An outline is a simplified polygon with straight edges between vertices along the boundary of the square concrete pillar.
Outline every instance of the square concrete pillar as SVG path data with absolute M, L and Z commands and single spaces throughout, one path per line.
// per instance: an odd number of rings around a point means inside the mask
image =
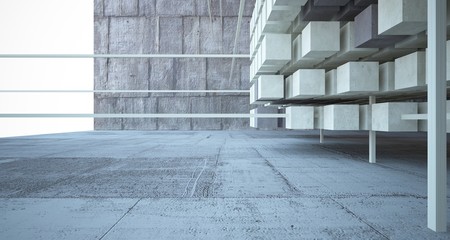
M 378 0 L 378 34 L 387 35 L 414 35 L 426 30 L 427 28 L 427 1 L 421 0 Z
M 322 106 L 317 106 L 319 107 L 314 107 L 314 129 L 324 129 L 324 107 Z
M 256 83 L 254 84 L 250 87 L 250 97 L 249 95 L 250 102 L 248 103 L 252 104 L 256 104 L 257 96 L 257 90 Z
M 252 128 L 256 128 L 257 126 L 257 118 L 253 117 L 250 117 L 250 127 Z M 256 109 L 251 109 L 250 112 L 250 114 L 256 114 Z
M 370 109 L 369 105 L 360 105 L 359 108 L 359 130 L 371 130 L 371 124 L 370 113 L 371 109 Z
M 340 50 L 340 22 L 310 22 L 305 28 L 302 32 L 302 57 L 315 58 L 326 58 L 331 56 L 336 53 Z
M 291 34 L 266 34 L 264 37 L 260 47 L 261 49 L 261 61 L 262 65 L 272 65 L 283 66 L 291 60 Z
M 278 100 L 284 98 L 284 76 L 282 75 L 260 75 L 257 81 L 257 100 L 259 101 L 263 101 Z
M 393 62 L 387 62 L 385 63 L 380 65 L 379 68 L 379 75 L 380 79 L 379 86 L 379 91 L 383 92 L 396 90 L 395 89 L 395 63 Z
M 350 61 L 354 61 L 368 56 L 374 53 L 379 49 L 375 48 L 359 48 L 355 46 L 355 22 L 349 22 L 343 26 L 340 30 L 340 50 L 336 57 Z
M 404 103 L 400 102 L 389 102 L 385 103 L 374 104 L 372 107 L 372 130 L 376 131 L 393 132 L 416 132 L 418 129 L 418 120 L 402 120 L 401 117 L 404 114 L 418 114 L 418 103 L 408 102 Z
M 291 88 L 292 94 L 291 98 L 296 99 L 304 99 L 322 96 L 325 94 L 325 69 L 301 69 L 297 71 L 292 75 L 292 85 L 291 82 L 289 88 Z
M 325 73 L 325 95 L 329 96 L 336 95 L 337 93 L 337 70 L 335 69 L 333 69 Z
M 293 65 L 299 68 L 312 68 L 317 64 L 323 61 L 325 59 L 321 58 L 311 58 L 303 57 L 302 54 L 302 35 L 300 34 L 293 40 L 292 45 L 292 65 Z
M 337 68 L 337 94 L 349 94 L 366 92 L 368 93 L 373 92 L 377 92 L 379 89 L 379 66 L 378 62 L 349 62 Z
M 398 90 L 403 89 L 408 90 L 413 89 L 418 87 L 422 87 L 426 85 L 426 53 L 423 51 L 418 51 L 397 59 L 395 61 L 395 89 Z
M 329 130 L 359 130 L 359 105 L 328 105 L 324 107 L 324 129 Z
M 314 129 L 314 107 L 310 106 L 294 106 L 290 107 L 286 107 L 286 114 L 288 115 L 286 119 L 286 128 L 289 129 L 296 129 L 301 130 L 310 129 Z

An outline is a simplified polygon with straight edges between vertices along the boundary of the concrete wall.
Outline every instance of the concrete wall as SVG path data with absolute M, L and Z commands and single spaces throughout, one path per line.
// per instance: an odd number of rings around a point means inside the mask
M 113 53 L 180 54 L 208 54 L 217 53 L 232 54 L 239 7 L 239 0 L 211 0 L 212 19 L 209 15 L 207 0 L 94 0 L 95 30 L 95 54 Z M 250 89 L 249 76 L 250 61 L 246 59 L 237 59 L 234 74 L 230 82 L 231 59 L 95 59 L 95 89 L 156 90 L 239 90 L 246 90 Z M 95 94 L 95 113 L 249 113 L 249 94 L 211 94 L 199 93 L 193 94 L 153 93 L 123 94 Z M 242 129 L 249 128 L 249 119 L 95 119 L 95 130 L 165 130 Z M 237 51 L 238 54 L 249 54 L 249 24 L 255 0 L 247 0 Z

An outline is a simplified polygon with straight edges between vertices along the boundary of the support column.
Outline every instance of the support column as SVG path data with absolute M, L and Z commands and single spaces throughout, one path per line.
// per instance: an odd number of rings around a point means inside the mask
M 369 119 L 370 123 L 369 138 L 369 163 L 376 163 L 376 131 L 373 131 L 372 128 L 372 107 L 376 102 L 376 97 L 374 96 L 370 96 L 369 99 L 369 114 L 370 118 Z
M 428 196 L 427 215 L 428 219 L 427 223 L 429 228 L 437 232 L 446 232 L 447 228 L 447 197 L 446 136 L 446 8 L 447 0 L 428 0 L 428 57 L 427 61 L 428 97 L 428 159 L 427 170 Z
M 323 143 L 324 141 L 324 130 L 322 129 L 320 129 L 320 143 Z

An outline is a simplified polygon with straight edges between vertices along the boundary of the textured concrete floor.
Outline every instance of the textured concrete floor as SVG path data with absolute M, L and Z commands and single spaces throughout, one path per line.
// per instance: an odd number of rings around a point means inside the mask
M 378 154 L 379 164 L 367 164 L 367 138 L 365 134 L 327 132 L 326 143 L 319 145 L 317 132 L 280 131 L 276 132 L 253 131 L 239 132 L 87 132 L 0 139 L 0 239 L 390 239 L 450 239 L 450 234 L 436 234 L 426 228 L 426 134 L 379 134 Z

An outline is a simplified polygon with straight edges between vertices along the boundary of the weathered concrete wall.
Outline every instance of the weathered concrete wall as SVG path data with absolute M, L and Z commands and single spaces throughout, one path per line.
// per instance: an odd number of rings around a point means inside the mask
M 208 0 L 95 0 L 95 53 L 100 54 L 108 53 L 193 54 L 232 53 L 238 16 L 239 0 L 211 0 L 211 19 L 208 9 Z M 207 90 L 234 89 L 248 90 L 250 86 L 249 81 L 249 69 L 250 61 L 246 59 L 237 59 L 234 74 L 230 82 L 231 59 L 95 59 L 95 89 L 154 90 Z M 213 94 L 197 93 L 193 94 L 153 93 L 122 93 L 118 94 L 95 94 L 95 113 L 250 113 L 248 94 Z M 95 129 L 100 130 L 201 130 L 242 129 L 249 128 L 249 119 L 95 119 Z M 245 8 L 237 54 L 249 54 L 249 24 L 255 0 L 247 0 Z

